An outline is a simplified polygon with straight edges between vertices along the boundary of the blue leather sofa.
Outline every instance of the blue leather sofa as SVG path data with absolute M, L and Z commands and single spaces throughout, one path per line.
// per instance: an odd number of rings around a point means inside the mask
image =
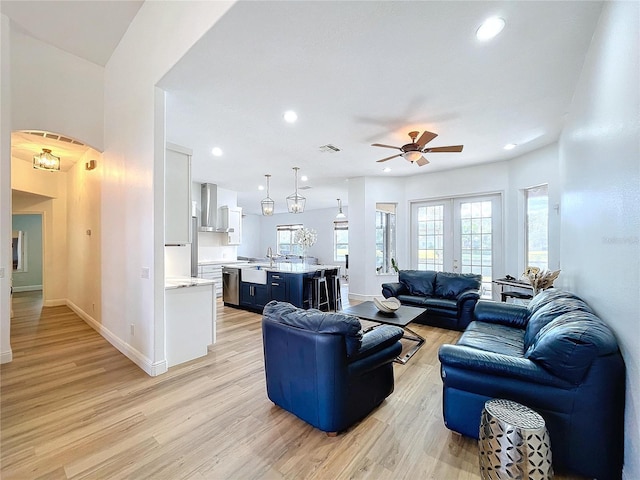
M 443 411 L 445 425 L 452 430 L 477 439 L 484 401 L 494 398 L 509 399 L 525 405 L 541 414 L 545 420 L 550 435 L 554 469 L 600 479 L 620 479 L 622 470 L 625 391 L 625 366 L 614 335 L 603 321 L 597 317 L 588 305 L 575 295 L 554 288 L 539 293 L 527 306 L 484 301 L 477 302 L 473 321 L 455 345 L 441 345 L 439 352 L 443 385 Z
M 393 361 L 401 352 L 402 328 L 384 325 L 363 334 L 360 322 L 357 317 L 339 313 L 300 309 L 288 303 L 272 301 L 264 307 L 262 325 L 267 393 L 271 401 L 315 427 L 330 434 L 343 431 L 366 416 L 384 400 L 394 389 Z
M 472 320 L 473 310 L 480 296 L 481 280 L 481 275 L 444 272 L 411 270 L 400 270 L 399 275 L 399 282 L 382 284 L 382 293 L 385 298 L 396 297 L 404 305 L 427 308 L 426 313 L 418 318 L 416 322 L 456 330 L 464 330 Z

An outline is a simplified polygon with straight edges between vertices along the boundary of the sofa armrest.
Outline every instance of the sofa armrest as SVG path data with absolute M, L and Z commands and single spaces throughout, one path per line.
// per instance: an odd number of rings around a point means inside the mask
M 460 345 L 443 344 L 439 350 L 439 358 L 443 371 L 442 376 L 446 377 L 446 368 L 450 367 L 477 372 L 483 374 L 520 379 L 528 382 L 567 389 L 575 388 L 572 384 L 548 373 L 545 369 L 528 359 L 490 352 Z
M 402 294 L 409 294 L 409 291 L 405 285 L 399 282 L 392 283 L 382 283 L 382 293 L 385 298 L 396 297 Z
M 389 325 L 383 325 L 369 331 L 364 334 L 361 347 L 355 355 L 349 358 L 348 370 L 350 375 L 361 375 L 393 361 L 396 357 L 400 355 L 402 348 L 400 341 L 404 333 L 402 329 L 398 327 Z
M 499 324 L 521 329 L 525 329 L 528 323 L 529 313 L 525 306 L 485 300 L 479 302 L 475 305 L 474 314 L 474 320 L 482 322 Z

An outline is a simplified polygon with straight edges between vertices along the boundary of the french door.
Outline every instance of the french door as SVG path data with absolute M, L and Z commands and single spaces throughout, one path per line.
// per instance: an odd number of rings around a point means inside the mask
M 431 270 L 482 274 L 483 298 L 492 298 L 492 282 L 495 271 L 502 271 L 502 230 L 501 195 L 485 195 L 476 197 L 450 198 L 412 204 L 412 217 L 411 268 L 419 270 Z

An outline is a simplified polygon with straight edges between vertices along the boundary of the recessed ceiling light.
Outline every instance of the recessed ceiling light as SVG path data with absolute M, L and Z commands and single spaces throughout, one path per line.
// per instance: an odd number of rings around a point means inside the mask
M 383 172 L 387 173 L 391 171 L 391 168 L 389 167 L 385 167 L 383 170 Z
M 506 150 L 511 150 L 513 149 L 518 145 L 516 144 L 511 143 L 504 146 L 505 151 Z
M 218 156 L 216 157 L 222 156 L 223 152 L 221 148 L 217 147 L 214 147 L 211 152 L 213 154 L 211 155 Z
M 283 115 L 284 120 L 289 123 L 294 123 L 296 122 L 298 117 L 295 111 L 289 110 L 290 111 L 286 111 Z
M 477 39 L 481 41 L 485 41 L 495 37 L 502 31 L 505 25 L 505 20 L 501 18 L 497 17 L 491 17 L 484 21 L 481 25 L 476 32 Z
M 304 182 L 308 181 L 308 177 L 306 175 L 302 175 L 300 178 L 300 180 Z
M 258 188 L 258 190 L 262 191 L 264 190 L 264 186 L 263 185 L 259 185 Z

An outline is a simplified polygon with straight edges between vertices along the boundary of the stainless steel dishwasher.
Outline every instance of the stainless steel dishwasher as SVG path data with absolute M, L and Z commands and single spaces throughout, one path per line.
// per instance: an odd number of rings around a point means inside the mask
M 225 305 L 235 306 L 239 306 L 240 286 L 240 268 L 224 266 L 222 270 L 223 294 L 223 301 Z

